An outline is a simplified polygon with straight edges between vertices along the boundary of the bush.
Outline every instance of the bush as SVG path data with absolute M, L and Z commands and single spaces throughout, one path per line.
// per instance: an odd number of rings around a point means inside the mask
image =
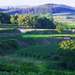
M 60 41 L 59 45 L 61 49 L 68 50 L 75 50 L 75 41 L 71 40 L 65 40 L 61 42 Z
M 56 26 L 56 30 L 60 33 L 64 31 L 64 25 L 65 24 L 61 23 L 56 22 L 55 24 Z
M 59 68 L 62 69 L 75 70 L 75 66 L 74 68 L 75 64 L 75 41 L 71 40 L 65 40 L 59 43 L 60 48 L 59 49 L 59 56 L 61 63 L 59 63 Z
M 9 14 L 0 12 L 0 23 L 3 24 L 9 24 L 10 22 L 10 15 Z
M 52 21 L 46 17 L 41 17 L 37 19 L 36 24 L 36 28 L 49 29 L 54 29 L 55 27 L 56 26 L 52 23 L 54 22 Z

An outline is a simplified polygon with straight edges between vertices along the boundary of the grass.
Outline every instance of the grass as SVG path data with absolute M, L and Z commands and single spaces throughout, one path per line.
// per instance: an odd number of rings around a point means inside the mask
M 39 34 L 41 35 L 37 34 L 39 35 L 35 34 L 26 34 L 25 36 L 25 34 L 21 36 L 24 38 L 58 38 L 69 37 L 73 37 L 74 39 L 75 35 L 75 34 L 46 34 L 48 35 L 44 34 Z
M 46 60 L 47 59 L 48 60 L 52 54 L 57 53 L 57 48 L 56 50 L 57 46 L 56 45 L 54 49 L 54 46 L 48 45 L 43 45 L 39 44 L 41 45 L 35 45 L 29 46 L 25 48 L 22 49 L 16 53 L 18 56 L 23 57 L 30 57 L 36 59 L 42 60 Z M 51 49 L 53 50 L 50 50 Z
M 60 38 L 61 40 L 65 37 L 75 38 L 75 34 L 28 34 L 24 33 L 24 34 L 15 35 L 15 36 L 6 35 L 4 36 L 0 36 L 0 41 L 1 45 L 0 47 L 1 47 L 0 51 L 3 51 L 3 49 L 6 45 L 7 48 L 8 44 L 11 48 L 14 47 L 13 44 L 14 42 L 17 46 L 17 50 L 16 48 L 14 53 L 12 52 L 9 56 L 8 54 L 6 55 L 0 56 L 0 75 L 75 75 L 75 71 L 73 71 L 65 69 L 63 70 L 57 66 L 57 65 L 62 62 L 57 58 L 59 53 L 58 46 L 57 44 L 60 42 Z M 23 42 L 27 43 L 25 45 L 27 46 L 20 46 L 18 43 L 20 42 L 21 45 L 24 44 Z M 36 70 L 34 69 L 38 69 L 39 70 L 38 73 L 34 71 Z M 42 66 L 42 64 L 45 64 L 46 66 Z M 40 66 L 39 67 L 35 67 L 38 66 L 39 63 Z M 48 66 L 47 70 L 46 67 L 47 66 Z M 20 65 L 21 67 L 21 68 L 19 67 Z M 25 72 L 26 70 L 27 72 L 27 73 Z M 27 64 L 30 63 L 29 65 Z M 11 41 L 12 39 L 12 43 Z M 19 49 L 18 47 L 19 45 Z M 12 51 L 14 51 L 13 49 Z M 16 70 L 17 68 L 17 72 Z M 4 50 L 5 52 L 5 49 Z M 8 52 L 8 49 L 7 50 Z M 31 66 L 32 65 L 34 66 Z
M 46 68 L 48 66 L 47 64 L 45 65 L 45 63 L 43 61 L 40 63 L 40 61 L 37 60 L 33 60 L 33 62 L 30 62 L 30 61 L 27 62 L 26 60 L 26 58 L 20 58 L 18 57 L 18 58 L 17 57 L 9 57 L 7 56 L 7 57 L 2 57 L 2 58 L 0 58 L 0 66 L 1 67 L 0 70 L 2 70 L 2 71 L 0 71 L 0 75 L 23 75 L 24 74 L 24 75 L 29 75 L 28 73 L 30 73 L 30 75 L 33 75 L 36 74 L 36 75 L 40 75 L 40 72 L 42 75 L 75 75 L 75 71 L 69 71 L 69 70 L 61 70 L 61 69 L 60 70 L 57 70 L 57 69 L 48 69 L 48 71 L 46 71 Z M 29 71 L 25 72 L 25 69 Z M 32 70 L 35 70 L 35 71 L 32 71 Z M 30 70 L 29 68 L 31 68 Z M 42 70 L 40 71 L 40 69 Z M 38 70 L 38 73 L 37 70 Z M 36 61 L 34 62 L 34 61 Z M 35 73 L 33 74 L 33 73 Z M 28 59 L 27 60 L 28 60 Z M 38 62 L 38 63 L 37 63 Z M 33 66 L 32 65 L 33 65 Z M 25 68 L 24 68 L 25 67 Z M 36 69 L 37 68 L 37 69 Z M 22 70 L 21 69 L 22 69 Z M 29 70 L 28 70 L 29 69 Z M 43 70 L 43 71 L 42 71 Z
M 68 23 L 64 24 L 64 28 L 67 29 L 75 29 L 75 22 L 70 22 L 72 23 Z

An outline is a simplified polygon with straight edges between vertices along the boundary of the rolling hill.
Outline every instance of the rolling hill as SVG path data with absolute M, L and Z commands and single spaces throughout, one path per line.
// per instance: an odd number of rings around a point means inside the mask
M 46 5 L 34 6 L 36 7 L 24 6 L 10 7 L 0 8 L 0 12 L 8 13 L 13 15 L 16 14 L 35 14 L 48 13 L 54 13 L 52 14 L 59 13 L 66 13 L 75 14 L 75 8 L 70 6 L 59 4 L 44 4 Z
M 22 6 L 12 7 L 0 8 L 0 12 L 8 13 L 13 15 L 14 14 L 34 14 L 47 13 L 51 13 L 53 11 L 51 10 L 52 4 L 48 4 L 50 5 L 43 5 L 32 7 L 28 7 Z
M 61 13 L 66 14 L 71 14 L 71 15 L 75 14 L 75 7 L 73 7 L 65 5 L 57 4 L 53 4 L 52 11 L 53 14 L 57 14 L 55 13 L 59 14 L 63 14 Z

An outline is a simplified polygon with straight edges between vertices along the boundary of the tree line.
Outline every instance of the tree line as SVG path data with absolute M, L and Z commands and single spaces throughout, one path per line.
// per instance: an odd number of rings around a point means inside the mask
M 54 29 L 55 28 L 55 24 L 54 26 L 52 15 L 48 13 L 49 14 L 41 14 L 37 15 L 25 14 L 21 14 L 17 15 L 19 14 L 14 15 L 10 15 L 6 13 L 0 13 L 0 22 L 1 26 L 3 24 L 9 24 L 16 25 L 20 27 L 22 26 L 28 28 L 47 28 Z

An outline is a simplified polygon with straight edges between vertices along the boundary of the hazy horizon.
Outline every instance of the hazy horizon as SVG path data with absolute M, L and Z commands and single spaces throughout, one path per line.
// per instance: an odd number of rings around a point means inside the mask
M 21 5 L 25 6 L 23 5 L 28 6 L 36 6 L 46 4 L 62 4 L 70 6 L 75 7 L 75 0 L 0 0 L 0 7 L 10 6 L 8 7 L 14 6 L 12 7 L 19 6 L 23 6 Z
M 61 4 L 70 6 L 75 7 L 75 0 L 52 0 L 52 3 L 57 4 Z
M 13 7 L 17 6 L 21 6 L 23 5 L 30 6 L 36 6 L 44 4 L 50 3 L 49 0 L 0 0 L 0 7 L 9 6 L 15 6 Z

